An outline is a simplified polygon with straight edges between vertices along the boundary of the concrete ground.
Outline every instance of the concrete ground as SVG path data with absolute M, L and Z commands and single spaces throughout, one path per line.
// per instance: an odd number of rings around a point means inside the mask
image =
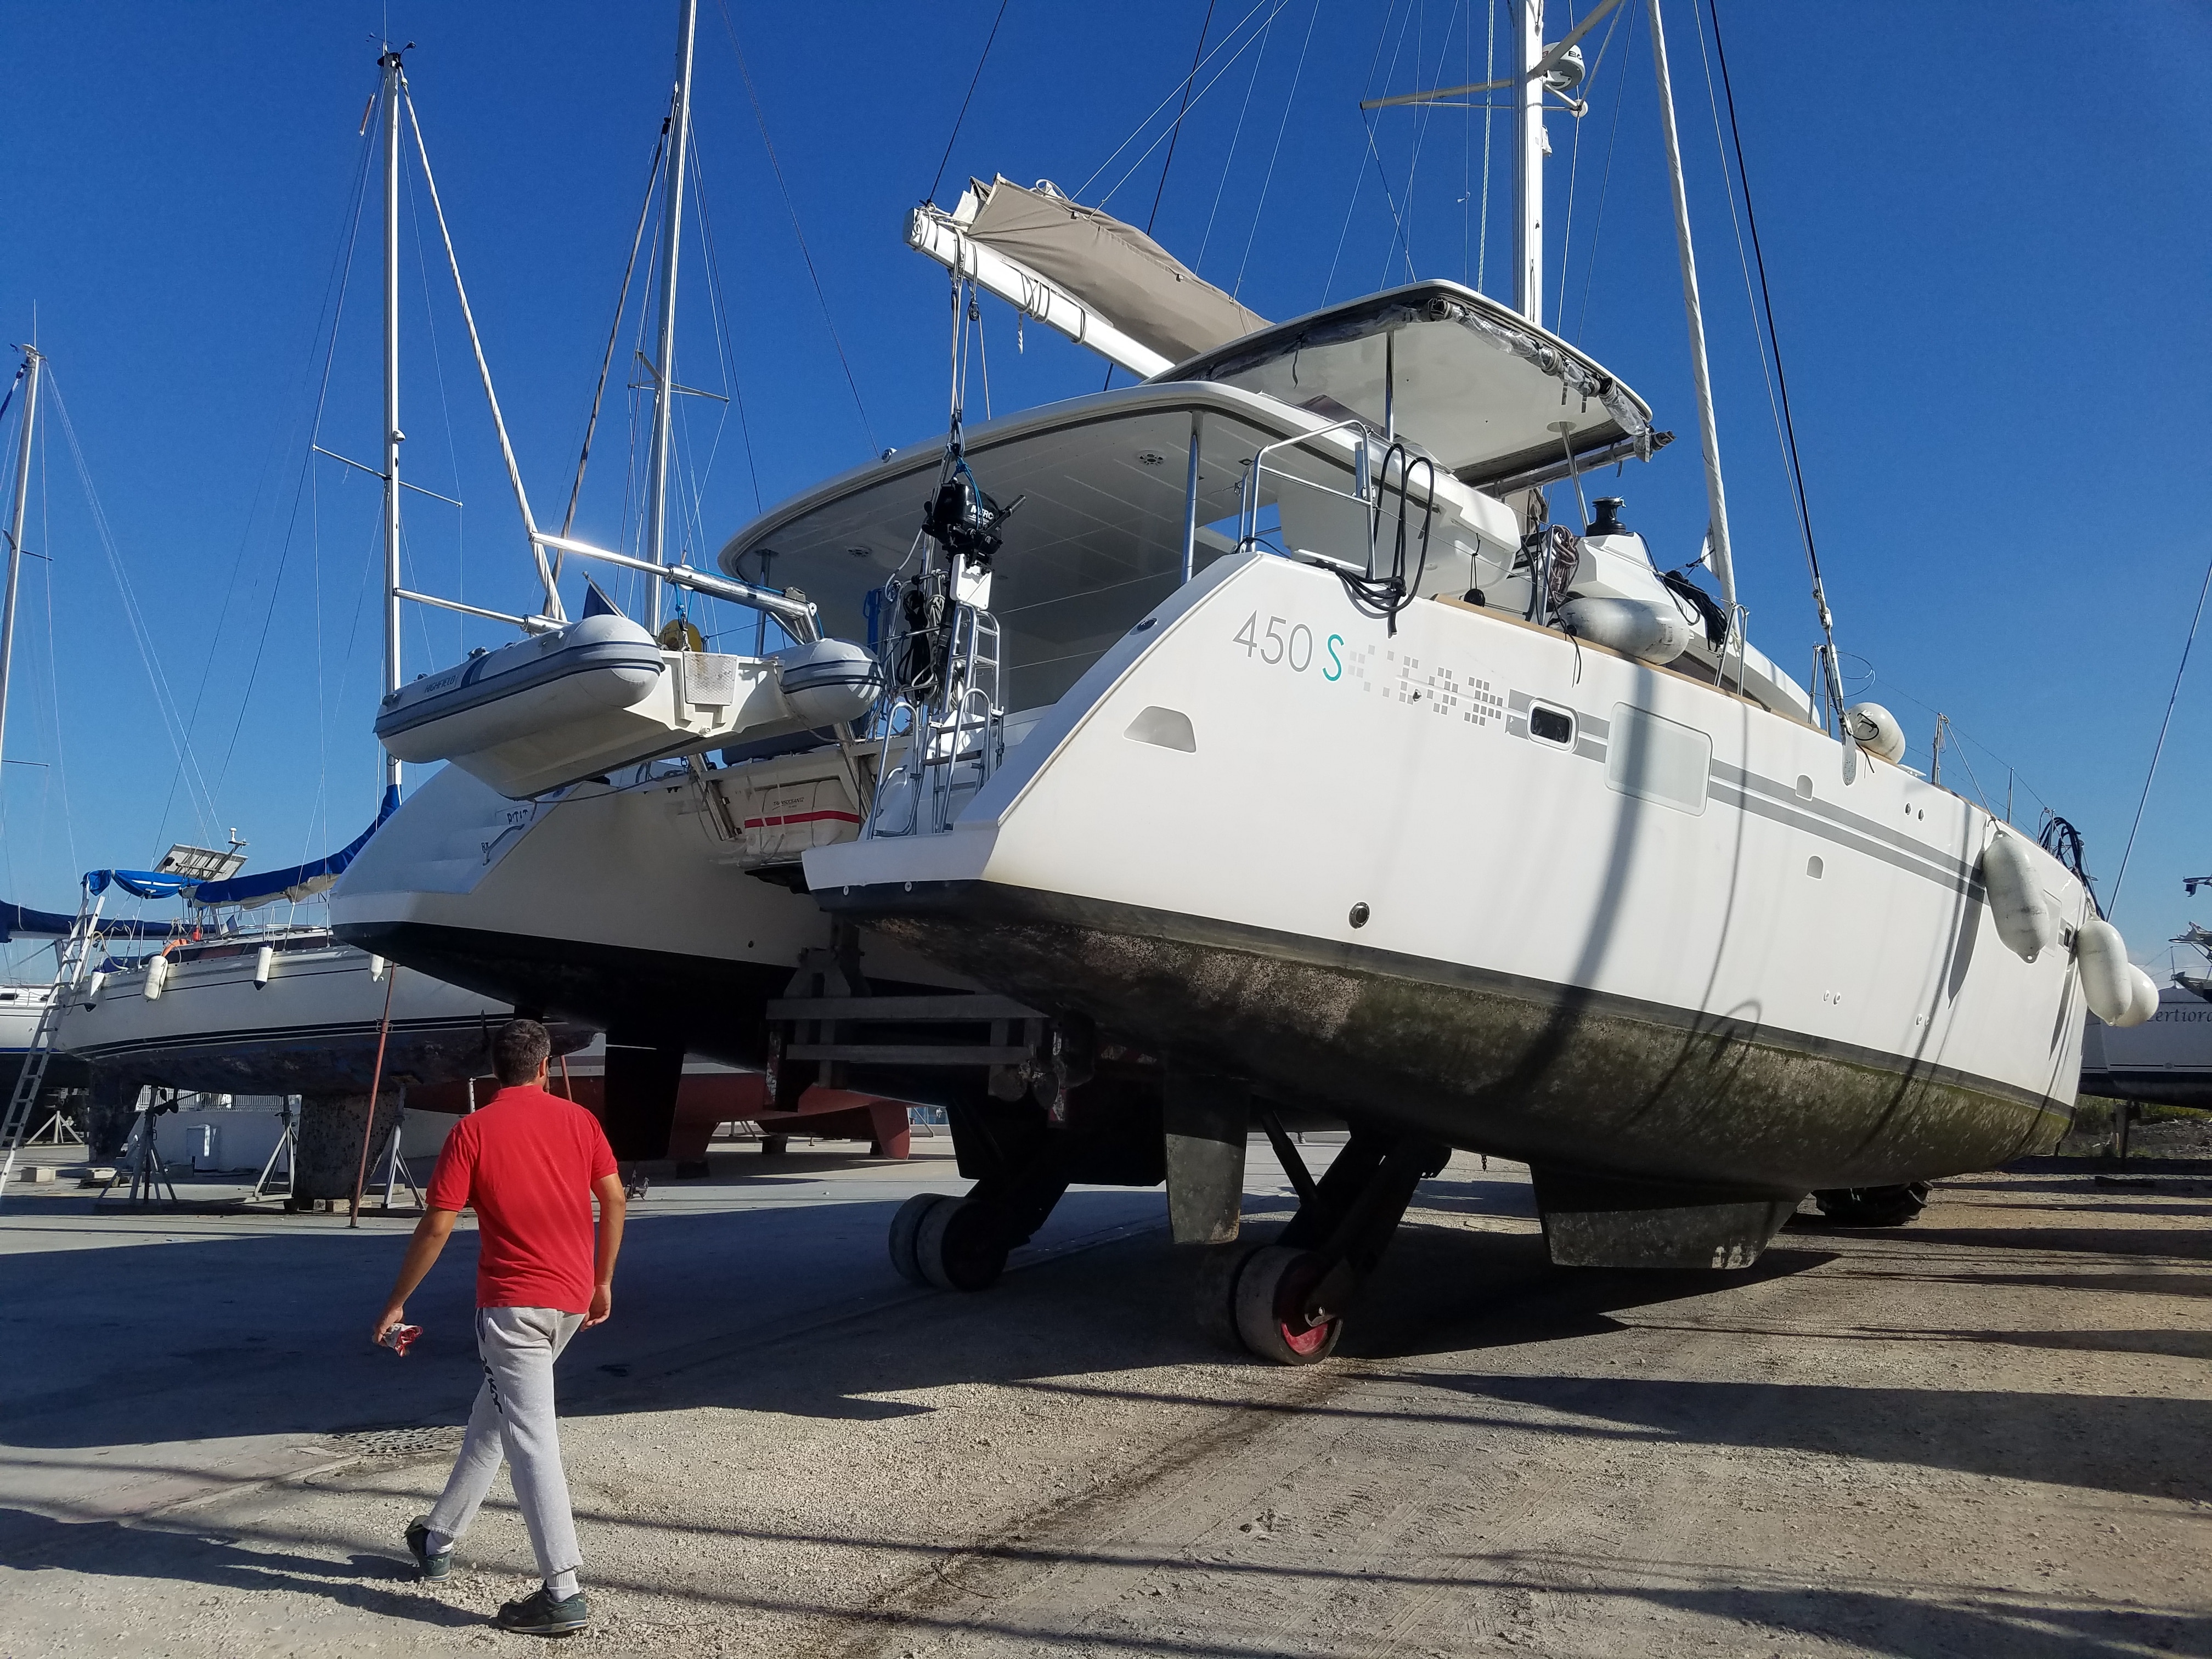
M 1523 1173 L 1461 1158 L 1424 1188 L 1337 1360 L 1313 1371 L 1274 1370 L 1211 1346 L 1191 1316 L 1191 1265 L 1166 1245 L 1159 1193 L 1078 1192 L 998 1288 L 974 1297 L 914 1291 L 892 1277 L 882 1246 L 890 1212 L 911 1191 L 960 1189 L 943 1141 L 909 1163 L 718 1152 L 712 1180 L 659 1186 L 635 1209 L 611 1323 L 578 1340 L 562 1366 L 564 1431 L 597 1623 L 569 1652 L 825 1655 L 2212 1655 L 2212 1164 L 2170 1160 L 2105 1181 L 2083 1160 L 1949 1182 L 1913 1227 L 1850 1233 L 1802 1218 L 1752 1272 L 1723 1275 L 1561 1273 L 1545 1265 Z M 10 1186 L 0 1227 L 0 1656 L 449 1654 L 516 1649 L 487 1619 L 531 1583 L 527 1541 L 501 1484 L 444 1587 L 414 1583 L 398 1534 L 438 1490 L 473 1385 L 466 1237 L 410 1307 L 427 1335 L 404 1361 L 367 1343 L 406 1220 L 125 1212 L 66 1188 Z M 1246 1214 L 1257 1231 L 1289 1209 L 1287 1184 L 1256 1144 Z

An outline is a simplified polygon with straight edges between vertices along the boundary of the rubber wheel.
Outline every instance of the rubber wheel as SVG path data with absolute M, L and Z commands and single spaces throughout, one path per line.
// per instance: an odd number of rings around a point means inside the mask
M 1814 1196 L 1824 1217 L 1844 1226 L 1887 1227 L 1905 1225 L 1917 1218 L 1926 1206 L 1930 1192 L 1930 1183 L 1923 1182 L 1895 1185 L 1818 1191 Z
M 933 1208 L 949 1200 L 944 1194 L 918 1194 L 907 1200 L 896 1212 L 890 1227 L 888 1238 L 890 1263 L 900 1277 L 916 1286 L 925 1286 L 930 1282 L 921 1268 L 917 1252 L 918 1236 L 923 1221 Z
M 1271 1245 L 1252 1254 L 1236 1279 L 1233 1291 L 1236 1332 L 1246 1348 L 1257 1357 L 1284 1365 L 1316 1364 L 1331 1355 L 1340 1334 L 1341 1319 L 1334 1317 L 1316 1325 L 1307 1323 L 1302 1312 L 1307 1295 L 1327 1270 L 1327 1261 L 1318 1254 Z
M 947 1291 L 979 1291 L 994 1283 L 1004 1269 L 1008 1252 L 988 1212 L 971 1200 L 945 1200 L 932 1206 L 921 1218 L 916 1236 L 916 1258 L 927 1283 Z

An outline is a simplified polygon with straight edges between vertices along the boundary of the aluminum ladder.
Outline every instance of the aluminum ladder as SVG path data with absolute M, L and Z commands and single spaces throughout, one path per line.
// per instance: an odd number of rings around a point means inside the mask
M 57 952 L 57 972 L 33 1040 L 0 1122 L 0 1194 L 3 1196 L 43 1086 L 64 1013 L 83 981 L 94 946 L 99 942 L 98 922 L 105 899 L 85 893 L 75 923 Z

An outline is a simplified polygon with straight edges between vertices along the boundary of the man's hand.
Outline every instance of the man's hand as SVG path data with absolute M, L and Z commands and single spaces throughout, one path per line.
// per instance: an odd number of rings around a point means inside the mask
M 619 1174 L 611 1173 L 599 1177 L 592 1186 L 599 1206 L 596 1248 L 596 1282 L 582 1329 L 605 1322 L 611 1312 L 611 1282 L 621 1243 L 628 1201 Z
M 611 1286 L 603 1284 L 596 1285 L 591 1297 L 587 1313 L 580 1328 L 587 1329 L 605 1322 L 611 1315 Z
M 384 1332 L 395 1323 L 404 1322 L 404 1302 L 420 1283 L 437 1259 L 458 1218 L 458 1211 L 429 1208 L 417 1224 L 391 1295 L 372 1334 L 372 1341 L 380 1344 Z

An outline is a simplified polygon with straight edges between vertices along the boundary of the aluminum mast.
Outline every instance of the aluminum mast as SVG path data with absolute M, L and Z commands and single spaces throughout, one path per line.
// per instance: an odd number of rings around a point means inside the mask
M 404 438 L 399 426 L 399 208 L 400 96 L 403 50 L 386 52 L 378 61 L 383 71 L 384 219 L 384 439 L 383 448 L 385 588 L 384 692 L 396 692 L 401 686 L 400 593 L 402 590 L 400 494 L 400 446 Z M 386 794 L 401 784 L 401 763 L 387 749 L 384 755 L 384 781 Z
M 1711 520 L 1710 562 L 1720 587 L 1731 631 L 1739 627 L 1732 554 L 1694 253 L 1659 0 L 1648 0 L 1660 114 L 1673 198 L 1676 236 L 1692 362 L 1693 378 Z
M 678 45 L 662 237 L 656 355 L 651 368 L 655 380 L 655 404 L 648 463 L 648 490 L 645 530 L 645 558 L 654 566 L 665 566 L 667 479 L 675 390 L 674 365 L 675 322 L 684 179 L 687 159 L 696 0 L 684 0 Z M 660 582 L 648 583 L 648 625 L 657 630 L 660 621 Z
M 1520 0 L 1514 15 L 1518 38 L 1516 57 L 1516 138 L 1515 155 L 1515 307 L 1528 322 L 1542 326 L 1544 97 L 1547 89 L 1543 38 L 1543 0 Z
M 43 358 L 34 346 L 25 345 L 25 405 L 21 417 L 8 541 L 4 600 L 0 600 L 0 751 L 4 751 L 5 722 L 22 553 L 22 541 L 27 503 L 28 472 Z

